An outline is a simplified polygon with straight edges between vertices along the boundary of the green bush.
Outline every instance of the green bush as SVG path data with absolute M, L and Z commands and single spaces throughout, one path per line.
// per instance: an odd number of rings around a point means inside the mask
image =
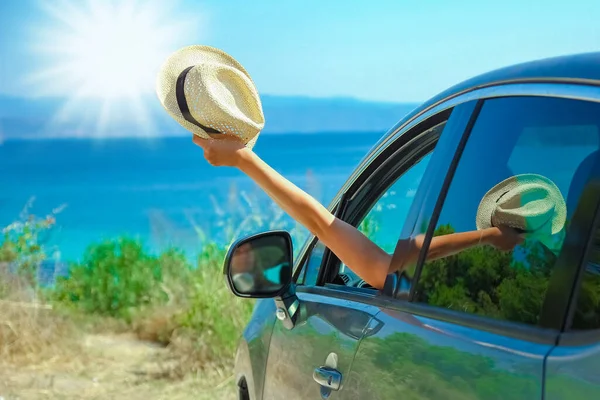
M 199 258 L 198 267 L 192 276 L 192 283 L 189 293 L 188 306 L 178 315 L 178 323 L 184 330 L 194 335 L 192 339 L 195 350 L 201 353 L 203 359 L 210 361 L 232 359 L 239 338 L 252 313 L 254 300 L 237 298 L 231 293 L 226 285 L 222 272 L 225 250 L 219 248 L 215 245 L 210 245 L 205 247 Z
M 11 298 L 25 300 L 32 300 L 41 296 L 38 279 L 39 265 L 52 253 L 52 249 L 47 247 L 45 243 L 46 235 L 54 226 L 56 221 L 56 215 L 61 212 L 64 206 L 56 208 L 48 215 L 44 217 L 38 217 L 30 212 L 34 199 L 32 197 L 26 204 L 16 221 L 4 227 L 0 227 L 0 298 Z
M 140 242 L 127 238 L 119 238 L 89 247 L 81 263 L 71 266 L 69 276 L 58 279 L 55 287 L 50 290 L 50 296 L 56 302 L 86 314 L 112 317 L 123 320 L 143 339 L 155 341 L 178 348 L 184 347 L 186 369 L 199 369 L 208 362 L 229 363 L 232 359 L 238 339 L 251 314 L 254 301 L 236 298 L 227 288 L 222 272 L 226 249 L 215 244 L 205 245 L 195 267 L 187 261 L 183 253 L 175 250 L 169 250 L 157 255 L 147 253 Z
M 72 305 L 84 312 L 123 318 L 127 320 L 131 319 L 132 313 L 144 306 L 166 303 L 169 299 L 169 291 L 165 289 L 164 283 L 167 279 L 172 280 L 175 274 L 185 274 L 189 269 L 181 254 L 169 251 L 159 256 L 152 255 L 145 252 L 141 243 L 130 238 L 120 238 L 88 247 L 81 263 L 70 266 L 69 276 L 57 278 L 56 286 L 52 292 L 53 300 Z
M 55 219 L 54 215 L 50 215 L 44 218 L 39 218 L 33 215 L 22 215 L 20 220 L 13 223 L 7 226 L 2 229 L 2 237 L 0 243 L 0 264 L 8 265 L 13 263 L 16 274 L 26 282 L 31 287 L 37 287 L 37 273 L 39 264 L 46 258 L 46 252 L 41 242 L 40 237 L 43 233 L 51 228 L 55 223 Z

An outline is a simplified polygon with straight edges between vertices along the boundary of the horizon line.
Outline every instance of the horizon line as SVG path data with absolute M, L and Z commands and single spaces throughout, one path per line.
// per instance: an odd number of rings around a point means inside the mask
M 193 133 L 188 134 L 145 135 L 101 136 L 84 136 L 52 135 L 47 135 L 37 136 L 33 134 L 20 137 L 12 136 L 3 136 L 0 132 L 0 145 L 10 142 L 17 142 L 41 140 L 93 140 L 98 141 L 128 139 L 141 139 L 145 140 L 160 139 L 177 139 L 189 137 Z M 262 131 L 260 135 L 312 135 L 329 134 L 333 135 L 344 134 L 375 134 L 384 135 L 388 130 L 358 130 L 354 131 L 346 130 L 329 130 L 325 131 L 266 131 Z
M 263 93 L 259 95 L 262 98 L 281 98 L 294 99 L 317 100 L 337 100 L 358 102 L 367 103 L 394 104 L 421 104 L 427 100 L 387 100 L 363 98 L 354 96 L 339 95 L 323 96 L 296 94 L 283 94 Z M 26 100 L 63 100 L 70 96 L 67 94 L 58 95 L 56 94 L 32 94 L 26 95 L 0 92 L 0 99 L 5 98 L 10 98 Z M 78 98 L 82 101 L 100 101 L 113 100 L 117 102 L 122 101 L 128 101 L 127 97 L 104 98 L 100 96 L 89 96 Z M 141 99 L 145 99 L 157 96 L 152 93 L 140 94 Z

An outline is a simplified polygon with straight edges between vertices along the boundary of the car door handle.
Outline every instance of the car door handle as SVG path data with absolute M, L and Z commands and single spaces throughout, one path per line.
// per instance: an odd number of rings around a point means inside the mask
M 316 368 L 313 374 L 313 379 L 320 385 L 328 389 L 336 391 L 340 389 L 342 378 L 342 374 L 335 369 L 323 366 L 323 367 Z

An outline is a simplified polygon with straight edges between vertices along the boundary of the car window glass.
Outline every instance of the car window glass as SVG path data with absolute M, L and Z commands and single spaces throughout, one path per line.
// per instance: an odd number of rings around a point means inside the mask
M 406 219 L 414 197 L 426 168 L 431 158 L 432 153 L 429 153 L 401 176 L 389 187 L 372 207 L 360 223 L 358 228 L 362 233 L 387 252 L 392 254 Z M 349 267 L 342 263 L 340 267 L 340 274 L 348 275 L 350 282 L 360 281 L 360 279 Z
M 365 216 L 358 224 L 358 229 L 366 236 L 389 254 L 393 253 L 403 227 L 422 179 L 433 154 L 432 150 L 411 166 L 392 183 L 371 206 Z M 339 275 L 347 286 L 369 287 L 350 267 L 341 262 Z M 425 134 L 440 134 L 446 125 L 445 121 L 429 129 Z M 406 162 L 402 158 L 399 162 Z
M 454 249 L 459 236 L 455 235 L 441 239 L 436 237 L 467 232 L 481 239 L 482 231 L 476 232 L 478 217 L 482 229 L 492 224 L 500 225 L 527 226 L 524 242 L 516 246 L 516 235 L 506 235 L 501 246 L 475 242 L 468 248 L 446 257 L 427 261 L 422 270 L 415 294 L 416 301 L 432 305 L 501 319 L 533 324 L 537 323 L 555 261 L 561 249 L 568 223 L 577 204 L 583 185 L 589 175 L 589 159 L 595 157 L 599 146 L 600 124 L 600 105 L 581 101 L 538 97 L 514 97 L 489 100 L 485 101 L 462 154 L 441 211 L 428 256 L 436 258 L 435 243 L 446 242 L 442 250 Z M 480 209 L 482 198 L 497 184 L 517 175 L 497 191 L 491 193 Z

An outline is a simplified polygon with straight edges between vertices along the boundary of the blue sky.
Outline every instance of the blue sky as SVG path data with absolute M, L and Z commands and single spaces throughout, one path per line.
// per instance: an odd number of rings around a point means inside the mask
M 600 0 L 558 1 L 554 0 L 456 1 L 379 0 L 227 1 L 178 0 L 153 19 L 158 26 L 180 26 L 180 31 L 167 38 L 168 44 L 163 45 L 165 51 L 172 51 L 181 46 L 196 43 L 219 47 L 236 57 L 251 73 L 261 93 L 278 95 L 347 96 L 369 100 L 406 102 L 421 101 L 462 80 L 497 67 L 537 58 L 563 54 L 600 50 L 600 27 L 597 18 L 600 13 Z M 58 13 L 64 20 L 52 16 L 40 7 L 41 2 L 32 0 L 1 0 L 0 5 L 0 94 L 32 95 L 37 94 L 68 95 L 72 93 L 74 82 L 67 82 L 66 76 L 42 74 L 33 82 L 30 75 L 60 65 L 60 53 L 52 54 L 53 32 L 63 31 L 69 36 L 69 20 L 74 14 L 68 11 Z M 55 1 L 63 10 L 70 3 L 85 16 L 87 1 Z M 140 0 L 133 3 L 134 8 L 155 7 Z M 47 48 L 44 56 L 35 46 Z M 45 86 L 52 87 L 44 93 L 38 89 Z

